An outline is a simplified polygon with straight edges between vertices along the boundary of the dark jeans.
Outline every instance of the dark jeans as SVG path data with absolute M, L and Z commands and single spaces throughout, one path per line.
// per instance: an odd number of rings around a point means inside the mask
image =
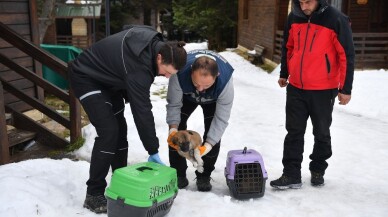
M 197 177 L 210 177 L 211 173 L 215 168 L 214 166 L 217 160 L 219 153 L 220 144 L 221 140 L 215 144 L 210 152 L 206 155 L 202 157 L 204 164 L 204 172 L 202 173 L 195 171 Z M 179 155 L 177 151 L 169 146 L 169 156 L 170 166 L 176 169 L 178 177 L 185 177 L 187 168 L 187 162 L 185 158 Z M 187 130 L 187 121 L 190 116 L 194 111 L 197 108 L 198 104 L 192 102 L 184 99 L 183 101 L 183 105 L 181 109 L 181 121 L 178 127 L 178 130 Z M 202 107 L 204 119 L 205 131 L 203 137 L 203 142 L 206 140 L 209 129 L 214 116 L 215 111 L 216 107 L 216 103 L 212 103 L 208 104 L 199 105 Z
M 283 159 L 282 162 L 284 167 L 283 174 L 289 176 L 297 178 L 301 178 L 301 164 L 303 159 L 304 145 L 304 136 L 308 118 L 310 117 L 312 122 L 314 139 L 314 145 L 312 154 L 309 156 L 311 160 L 309 167 L 310 170 L 316 172 L 324 173 L 328 166 L 326 160 L 330 158 L 332 154 L 331 143 L 330 128 L 332 121 L 332 115 L 335 98 L 338 93 L 338 89 L 320 90 L 301 90 L 289 84 L 287 88 L 286 117 L 286 128 L 288 132 L 285 138 L 284 143 Z
M 93 195 L 103 195 L 107 184 L 105 179 L 109 171 L 109 168 L 112 167 L 112 171 L 127 165 L 128 148 L 127 135 L 127 126 L 124 114 L 124 101 L 122 96 L 120 93 L 101 90 L 101 93 L 90 95 L 80 101 L 92 124 L 96 128 L 97 136 L 95 140 L 90 163 L 89 179 L 87 182 L 87 193 Z

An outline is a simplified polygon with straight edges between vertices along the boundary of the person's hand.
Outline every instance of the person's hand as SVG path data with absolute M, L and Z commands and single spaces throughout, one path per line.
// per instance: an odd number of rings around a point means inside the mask
M 206 142 L 204 142 L 206 143 L 198 148 L 200 151 L 200 153 L 201 157 L 202 157 L 211 151 L 212 147 L 213 147 L 210 143 Z
M 172 141 L 173 136 L 177 133 L 178 130 L 175 128 L 171 128 L 169 131 L 169 135 L 167 140 L 168 144 L 168 145 L 177 150 L 179 149 L 178 145 L 174 144 Z
M 344 105 L 348 104 L 351 99 L 351 95 L 344 94 L 340 93 L 338 93 L 338 97 L 339 103 L 340 105 Z
M 288 84 L 287 79 L 285 78 L 279 78 L 278 83 L 280 87 L 286 87 Z
M 152 162 L 160 164 L 165 166 L 165 165 L 161 160 L 158 153 L 152 155 L 150 155 L 148 159 L 148 162 Z

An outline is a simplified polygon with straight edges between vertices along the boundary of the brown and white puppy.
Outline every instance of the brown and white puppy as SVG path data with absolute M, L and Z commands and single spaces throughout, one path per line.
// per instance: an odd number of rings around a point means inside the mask
M 196 132 L 191 130 L 179 130 L 181 131 L 177 131 L 175 135 L 173 136 L 171 140 L 174 144 L 178 146 L 177 152 L 182 156 L 189 160 L 191 162 L 192 162 L 194 167 L 196 167 L 198 172 L 202 173 L 203 171 L 203 161 L 200 154 L 200 150 L 198 149 L 202 144 L 202 139 L 200 135 Z

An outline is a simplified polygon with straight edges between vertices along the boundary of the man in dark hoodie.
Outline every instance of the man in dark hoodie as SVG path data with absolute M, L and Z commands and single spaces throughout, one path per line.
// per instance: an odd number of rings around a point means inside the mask
M 289 16 L 284 32 L 284 40 L 282 48 L 281 70 L 278 82 L 281 88 L 287 86 L 286 119 L 286 128 L 288 132 L 285 138 L 282 163 L 284 167 L 282 176 L 278 179 L 270 182 L 271 186 L 279 189 L 298 188 L 302 187 L 301 176 L 301 166 L 304 148 L 304 136 L 308 119 L 310 116 L 313 127 L 314 143 L 313 151 L 310 157 L 309 169 L 311 173 L 311 185 L 316 186 L 321 186 L 325 183 L 323 177 L 328 166 L 327 160 L 332 156 L 330 129 L 332 121 L 332 113 L 335 100 L 338 94 L 339 105 L 345 105 L 350 102 L 354 71 L 354 48 L 349 18 L 328 4 L 326 0 L 293 0 L 293 9 Z
M 158 155 L 159 142 L 156 133 L 150 98 L 150 88 L 156 76 L 164 76 L 168 78 L 175 73 L 185 65 L 187 57 L 183 42 L 164 42 L 161 34 L 147 26 L 132 26 L 125 30 L 110 36 L 96 43 L 84 52 L 70 64 L 70 84 L 75 94 L 80 101 L 91 122 L 96 129 L 97 135 L 92 152 L 86 198 L 84 203 L 85 207 L 96 213 L 103 213 L 107 211 L 107 199 L 103 196 L 107 184 L 105 180 L 110 167 L 114 170 L 127 165 L 128 146 L 127 137 L 127 126 L 124 113 L 125 102 L 129 102 L 137 130 L 144 147 L 150 156 L 147 161 L 163 164 Z

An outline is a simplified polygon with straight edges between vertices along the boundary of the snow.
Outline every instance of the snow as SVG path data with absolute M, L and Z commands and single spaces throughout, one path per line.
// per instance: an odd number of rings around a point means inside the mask
M 167 217 L 211 217 L 218 216 L 229 217 L 242 216 L 246 217 L 269 216 L 315 216 L 319 217 L 334 216 L 388 216 L 388 168 L 385 163 L 388 158 L 387 140 L 388 130 L 388 89 L 388 70 L 372 70 L 356 71 L 352 99 L 349 105 L 343 106 L 336 103 L 333 115 L 332 133 L 333 155 L 328 161 L 329 165 L 325 177 L 325 186 L 319 188 L 313 187 L 309 184 L 310 175 L 308 170 L 309 156 L 312 150 L 313 138 L 310 122 L 306 131 L 304 161 L 302 165 L 302 176 L 303 188 L 296 190 L 274 190 L 269 185 L 269 181 L 278 178 L 282 172 L 282 144 L 286 132 L 284 128 L 285 116 L 284 110 L 286 93 L 284 88 L 280 88 L 277 83 L 279 67 L 270 74 L 251 64 L 235 53 L 229 50 L 221 53 L 234 67 L 235 99 L 229 126 L 222 139 L 221 149 L 215 170 L 212 175 L 212 192 L 196 192 L 194 168 L 190 167 L 187 172 L 190 183 L 188 189 L 180 190 L 171 210 Z M 86 140 L 85 145 L 75 152 L 81 161 L 42 159 L 31 160 L 0 166 L 0 217 L 8 217 L 43 216 L 48 217 L 91 216 L 106 216 L 106 214 L 97 215 L 82 207 L 85 196 L 91 150 L 96 133 L 92 124 L 83 128 L 83 135 Z M 264 197 L 242 201 L 231 198 L 224 176 L 224 168 L 226 164 L 226 155 L 229 150 L 241 149 L 245 146 L 258 151 L 263 157 L 268 175 Z M 162 160 L 168 164 L 168 150 L 166 142 L 168 130 L 165 121 L 165 100 L 156 95 L 151 96 L 157 132 L 161 146 L 159 150 Z M 146 161 L 148 156 L 138 137 L 129 106 L 126 106 L 125 115 L 128 123 L 129 165 Z M 189 120 L 188 128 L 203 133 L 203 122 L 201 109 L 197 109 Z M 158 77 L 150 92 L 163 90 L 169 81 L 165 78 Z M 206 48 L 206 43 L 200 44 L 187 44 L 186 49 Z M 106 179 L 109 183 L 110 174 Z

